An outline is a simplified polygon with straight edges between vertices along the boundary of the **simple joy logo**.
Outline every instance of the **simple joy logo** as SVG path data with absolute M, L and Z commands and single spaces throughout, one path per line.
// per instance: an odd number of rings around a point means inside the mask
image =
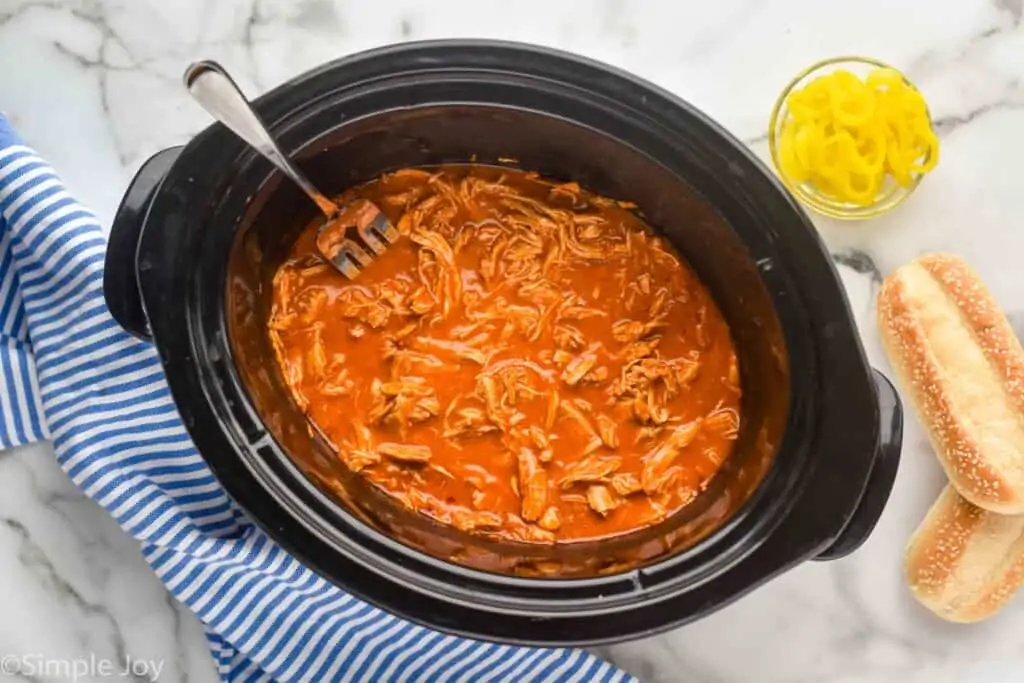
M 81 680 L 103 678 L 120 678 L 143 679 L 158 681 L 164 666 L 163 660 L 136 659 L 128 656 L 121 662 L 91 654 L 85 657 L 71 658 L 51 657 L 36 653 L 37 654 L 0 655 L 0 676 L 19 677 L 29 679 L 49 679 L 75 682 Z

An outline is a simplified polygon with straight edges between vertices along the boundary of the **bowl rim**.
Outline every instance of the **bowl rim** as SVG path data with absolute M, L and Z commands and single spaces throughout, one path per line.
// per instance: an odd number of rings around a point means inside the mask
M 909 187 L 898 186 L 888 195 L 876 199 L 872 204 L 862 207 L 842 202 L 824 199 L 821 194 L 809 192 L 783 172 L 780 164 L 777 139 L 781 133 L 781 117 L 786 108 L 786 101 L 795 88 L 814 73 L 831 66 L 847 63 L 865 65 L 892 70 L 900 75 L 904 82 L 916 91 L 921 92 L 904 72 L 883 61 L 870 57 L 850 54 L 832 57 L 817 61 L 799 72 L 787 83 L 774 103 L 770 114 L 767 137 L 772 164 L 780 180 L 793 195 L 803 204 L 823 215 L 840 220 L 851 221 L 868 219 L 882 215 L 897 207 L 916 190 L 926 175 L 917 173 Z M 926 103 L 926 113 L 931 127 L 935 126 Z

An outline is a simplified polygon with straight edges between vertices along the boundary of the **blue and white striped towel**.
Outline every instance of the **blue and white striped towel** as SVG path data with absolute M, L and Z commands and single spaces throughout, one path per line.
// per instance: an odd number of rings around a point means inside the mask
M 6 120 L 0 119 L 0 448 L 51 438 L 60 464 L 79 488 L 110 512 L 121 526 L 140 542 L 144 557 L 171 592 L 201 618 L 222 680 L 482 682 L 633 681 L 629 675 L 585 651 L 516 648 L 460 639 L 415 626 L 349 596 L 298 563 L 245 518 L 224 493 L 193 446 L 177 414 L 154 350 L 122 331 L 107 312 L 101 289 L 106 240 L 94 216 L 71 198 L 52 169 L 20 142 Z

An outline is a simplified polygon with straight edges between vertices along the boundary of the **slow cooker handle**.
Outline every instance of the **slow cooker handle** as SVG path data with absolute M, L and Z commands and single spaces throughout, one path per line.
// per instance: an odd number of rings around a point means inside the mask
M 903 437 L 903 411 L 900 399 L 892 383 L 877 370 L 872 369 L 878 401 L 880 424 L 878 448 L 864 493 L 852 516 L 840 535 L 826 550 L 816 556 L 815 560 L 834 560 L 848 555 L 864 543 L 874 528 L 889 498 L 898 468 Z
M 103 287 L 106 303 L 114 319 L 128 332 L 144 340 L 151 340 L 152 336 L 141 298 L 137 270 L 137 253 L 142 232 L 150 207 L 158 189 L 183 148 L 179 146 L 162 150 L 153 155 L 141 166 L 128 187 L 113 220 L 105 258 Z

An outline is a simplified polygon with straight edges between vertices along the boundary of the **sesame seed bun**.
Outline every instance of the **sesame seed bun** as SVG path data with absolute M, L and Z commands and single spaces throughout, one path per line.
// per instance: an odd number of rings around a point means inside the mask
M 918 601 L 944 619 L 955 622 L 977 622 L 993 614 L 1010 600 L 1024 579 L 1024 515 L 1001 515 L 983 510 L 967 501 L 951 486 L 947 486 L 912 537 L 907 547 L 904 560 L 904 573 L 911 591 Z
M 1024 352 L 1003 312 L 977 275 L 959 256 L 938 254 L 921 257 L 896 271 L 884 283 L 878 298 L 879 332 L 905 398 L 913 405 L 953 486 L 964 498 L 984 510 L 1011 515 L 1024 513 Z

